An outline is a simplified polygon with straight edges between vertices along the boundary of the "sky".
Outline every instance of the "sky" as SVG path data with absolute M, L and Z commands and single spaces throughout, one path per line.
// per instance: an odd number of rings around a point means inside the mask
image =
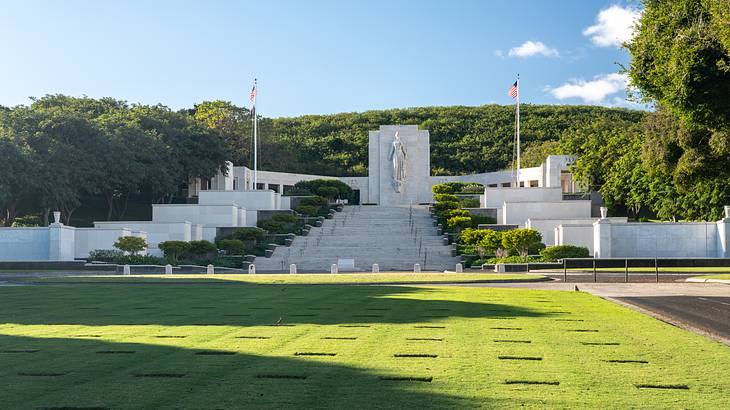
M 429 0 L 293 1 L 149 1 L 68 1 L 0 0 L 0 105 L 29 104 L 29 97 L 60 93 L 77 96 L 112 97 L 142 104 L 163 104 L 175 109 L 188 108 L 201 101 L 220 99 L 247 106 L 254 78 L 259 79 L 257 111 L 268 118 L 424 106 L 513 104 L 507 92 L 519 73 L 521 103 L 584 104 L 640 108 L 625 98 L 626 77 L 619 70 L 631 60 L 619 44 L 631 38 L 633 21 L 641 14 L 636 1 L 569 0 L 551 1 L 533 0 L 433 1 Z

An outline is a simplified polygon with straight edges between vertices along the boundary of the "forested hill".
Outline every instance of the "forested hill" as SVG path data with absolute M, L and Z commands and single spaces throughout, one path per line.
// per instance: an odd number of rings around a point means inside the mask
M 508 166 L 512 156 L 512 140 L 514 132 L 514 106 L 486 105 L 474 107 L 459 106 L 443 107 L 422 107 L 324 115 L 311 115 L 289 118 L 262 119 L 262 142 L 259 160 L 265 170 L 345 176 L 361 176 L 367 174 L 368 132 L 386 124 L 416 124 L 430 132 L 432 174 L 437 175 L 461 174 L 494 171 Z M 521 109 L 521 132 L 524 149 L 537 142 L 556 140 L 575 129 L 605 119 L 609 123 L 620 120 L 638 123 L 646 113 L 642 111 L 592 106 L 522 104 Z M 248 149 L 238 151 L 237 163 L 247 163 Z

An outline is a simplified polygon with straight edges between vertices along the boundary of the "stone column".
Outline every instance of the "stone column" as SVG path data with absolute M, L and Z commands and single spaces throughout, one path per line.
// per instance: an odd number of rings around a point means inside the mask
M 719 240 L 719 244 L 717 252 L 717 256 L 726 258 L 730 257 L 730 206 L 724 206 L 724 212 L 725 214 L 723 219 L 717 221 L 717 228 Z
M 593 223 L 594 249 L 594 258 L 609 258 L 612 256 L 611 241 L 611 221 L 606 218 L 602 218 Z

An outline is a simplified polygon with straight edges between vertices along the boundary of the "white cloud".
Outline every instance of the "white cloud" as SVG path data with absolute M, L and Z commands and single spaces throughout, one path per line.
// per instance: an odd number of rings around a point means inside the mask
M 496 49 L 494 53 L 496 57 L 503 58 L 504 58 L 503 51 L 500 49 Z
M 558 56 L 558 51 L 555 49 L 549 47 L 539 41 L 527 41 L 521 45 L 517 47 L 511 48 L 507 54 L 511 57 L 519 57 L 524 58 L 533 56 L 540 55 L 548 57 L 554 57 Z
M 578 80 L 574 80 L 555 88 L 547 88 L 547 91 L 554 97 L 560 100 L 572 98 L 581 98 L 585 103 L 598 104 L 605 104 L 605 99 L 609 96 L 625 90 L 627 86 L 628 79 L 625 74 L 611 73 L 613 74 L 599 75 L 590 81 Z
M 613 5 L 608 8 L 600 11 L 597 17 L 597 24 L 590 26 L 583 31 L 583 35 L 590 36 L 593 43 L 601 47 L 619 47 L 625 42 L 629 41 L 633 36 L 635 23 L 641 15 L 641 11 L 637 9 L 628 7 L 625 8 L 618 5 Z

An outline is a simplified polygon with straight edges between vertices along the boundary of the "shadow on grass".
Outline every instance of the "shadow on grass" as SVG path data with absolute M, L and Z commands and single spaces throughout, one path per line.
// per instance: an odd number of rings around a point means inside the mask
M 192 349 L 168 346 L 56 338 L 35 338 L 0 335 L 0 346 L 3 364 L 0 375 L 4 408 L 302 408 L 337 408 L 352 406 L 359 408 L 450 407 L 470 407 L 489 404 L 438 393 L 438 379 L 428 370 L 402 370 L 397 374 L 401 379 L 385 380 L 394 374 L 379 374 L 370 369 L 351 367 L 318 359 L 271 357 L 241 353 L 230 355 L 199 355 Z
M 488 300 L 489 292 L 483 292 L 485 300 L 475 301 L 448 300 L 454 297 L 453 290 L 407 286 L 267 285 L 241 284 L 237 286 L 220 286 L 208 284 L 193 286 L 168 284 L 168 286 L 108 285 L 80 286 L 73 285 L 16 287 L 0 288 L 4 302 L 0 317 L 0 323 L 35 324 L 134 325 L 216 325 L 239 326 L 316 324 L 316 325 L 398 323 L 417 323 L 457 317 L 470 318 L 524 317 L 544 316 L 549 314 L 509 304 L 500 299 Z

